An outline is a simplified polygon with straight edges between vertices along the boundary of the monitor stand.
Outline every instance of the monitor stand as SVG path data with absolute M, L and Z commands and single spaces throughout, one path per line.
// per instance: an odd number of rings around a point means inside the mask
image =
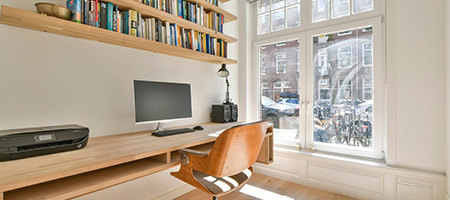
M 159 132 L 164 130 L 163 126 L 163 122 L 158 122 L 158 124 L 155 132 Z

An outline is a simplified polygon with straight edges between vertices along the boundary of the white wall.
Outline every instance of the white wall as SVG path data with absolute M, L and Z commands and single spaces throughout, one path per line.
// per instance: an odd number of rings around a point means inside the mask
M 134 125 L 133 90 L 133 80 L 144 80 L 191 83 L 193 117 L 189 120 L 184 120 L 166 124 L 167 127 L 196 124 L 210 121 L 210 114 L 211 104 L 221 103 L 225 95 L 225 80 L 216 75 L 219 65 L 117 46 L 52 34 L 0 24 L 0 130 L 7 129 L 75 123 L 89 127 L 92 137 L 128 132 L 148 130 L 154 129 L 156 124 Z M 160 178 L 146 178 L 127 183 L 128 187 L 140 188 L 139 185 L 157 185 L 150 191 L 143 190 L 135 197 L 127 196 L 131 199 L 149 199 L 156 191 L 160 194 L 171 189 L 180 185 L 175 178 L 170 177 L 165 171 L 163 175 L 154 175 Z M 2 0 L 0 4 L 35 12 L 34 3 L 38 0 Z M 236 65 L 229 65 L 231 88 L 231 98 L 238 103 L 238 83 L 239 71 Z M 229 44 L 229 58 L 238 59 L 237 44 Z M 102 193 L 108 199 L 120 199 L 112 193 Z M 225 25 L 226 29 L 236 30 L 237 23 Z M 52 0 L 56 4 L 65 5 L 65 0 Z M 238 36 L 232 31 L 227 31 L 232 36 Z M 163 184 L 165 180 L 170 184 Z
M 388 164 L 393 166 L 445 174 L 445 109 L 445 59 L 445 19 L 444 14 L 445 2 L 441 0 L 424 1 L 396 0 L 386 0 L 387 12 L 386 16 L 387 26 L 387 58 L 388 80 L 388 103 L 393 107 L 386 112 L 392 118 L 388 119 L 389 128 L 387 132 L 388 148 L 387 153 L 392 159 L 388 159 Z

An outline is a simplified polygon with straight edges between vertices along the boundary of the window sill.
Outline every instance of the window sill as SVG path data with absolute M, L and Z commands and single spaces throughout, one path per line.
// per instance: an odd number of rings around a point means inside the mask
M 380 167 L 387 167 L 385 160 L 381 160 L 361 157 L 347 155 L 328 152 L 322 151 L 318 151 L 312 152 L 308 149 L 297 150 L 293 149 L 286 148 L 280 147 L 274 147 L 274 152 L 289 155 L 298 155 L 311 157 L 331 160 L 345 162 L 365 165 L 369 166 Z

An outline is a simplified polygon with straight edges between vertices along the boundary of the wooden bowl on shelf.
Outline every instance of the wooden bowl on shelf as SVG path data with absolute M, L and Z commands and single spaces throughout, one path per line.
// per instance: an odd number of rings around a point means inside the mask
M 49 3 L 37 3 L 35 4 L 37 11 L 37 13 L 55 17 L 68 20 L 70 19 L 72 13 L 70 9 L 57 5 Z

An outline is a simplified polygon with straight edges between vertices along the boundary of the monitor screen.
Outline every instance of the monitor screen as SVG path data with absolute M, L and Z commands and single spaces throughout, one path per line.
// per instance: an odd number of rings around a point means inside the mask
M 190 84 L 146 81 L 134 80 L 134 95 L 135 117 L 135 123 L 155 122 L 168 121 L 177 119 L 190 118 L 192 117 Z

